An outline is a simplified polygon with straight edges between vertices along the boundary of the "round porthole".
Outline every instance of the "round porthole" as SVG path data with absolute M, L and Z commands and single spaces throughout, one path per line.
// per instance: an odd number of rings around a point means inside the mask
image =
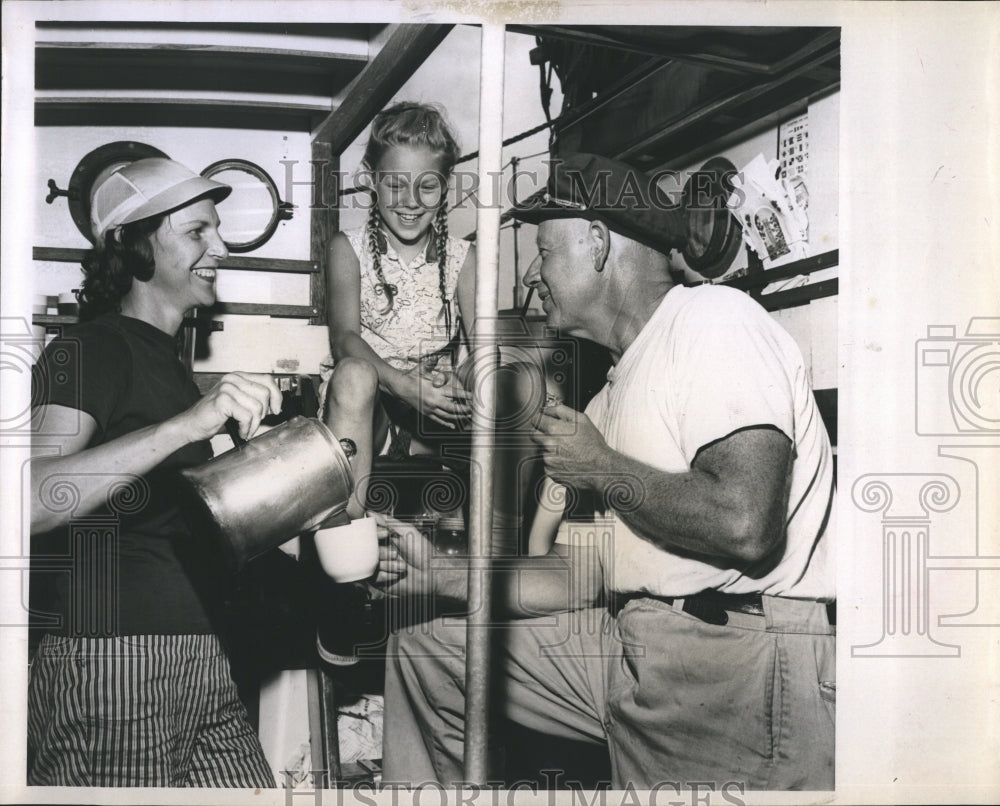
M 717 157 L 710 160 L 689 177 L 683 191 L 684 206 L 687 213 L 689 236 L 682 254 L 688 266 L 706 279 L 714 279 L 724 275 L 734 261 L 742 242 L 740 225 L 726 207 L 726 202 L 733 190 L 733 177 L 738 171 L 728 159 Z
M 281 201 L 276 185 L 268 173 L 254 163 L 240 159 L 228 159 L 212 163 L 201 172 L 202 176 L 231 186 L 234 190 L 227 199 L 219 203 L 220 233 L 230 252 L 237 253 L 250 252 L 267 242 L 274 234 L 280 222 L 292 218 L 293 205 Z

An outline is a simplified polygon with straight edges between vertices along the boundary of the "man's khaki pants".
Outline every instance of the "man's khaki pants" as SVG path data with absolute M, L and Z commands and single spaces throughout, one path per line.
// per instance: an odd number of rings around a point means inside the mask
M 599 608 L 506 623 L 497 629 L 492 668 L 494 712 L 532 729 L 570 739 L 609 743 L 613 788 L 664 789 L 664 796 L 685 787 L 736 793 L 747 790 L 830 790 L 834 786 L 835 628 L 829 625 L 824 604 L 763 596 L 764 616 L 729 612 L 726 626 L 706 623 L 670 604 L 649 598 L 631 599 L 616 617 Z M 411 786 L 434 782 L 448 786 L 461 781 L 464 731 L 464 621 L 436 619 L 396 633 L 390 642 L 386 673 L 383 783 Z

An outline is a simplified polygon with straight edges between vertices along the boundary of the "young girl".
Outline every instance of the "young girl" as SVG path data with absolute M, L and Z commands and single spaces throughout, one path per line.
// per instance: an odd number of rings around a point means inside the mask
M 418 442 L 428 420 L 454 430 L 471 416 L 470 397 L 453 374 L 452 352 L 464 321 L 466 332 L 473 312 L 475 256 L 469 242 L 448 235 L 446 187 L 460 150 L 455 139 L 437 107 L 401 101 L 376 116 L 363 159 L 362 179 L 373 196 L 367 223 L 362 229 L 337 233 L 329 244 L 326 271 L 328 316 L 331 356 L 323 365 L 324 374 L 337 362 L 350 357 L 366 359 L 377 369 L 381 394 L 375 417 L 375 450 L 385 446 L 390 425 L 394 434 L 391 453 L 409 454 L 410 434 Z

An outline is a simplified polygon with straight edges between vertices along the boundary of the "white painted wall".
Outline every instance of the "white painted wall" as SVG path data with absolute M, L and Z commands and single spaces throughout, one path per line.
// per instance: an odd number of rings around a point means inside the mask
M 839 90 L 808 105 L 810 149 L 807 182 L 809 193 L 809 240 L 807 255 L 812 256 L 839 248 L 839 143 L 840 95 Z M 796 340 L 805 358 L 815 389 L 837 387 L 837 298 L 828 298 L 772 314 Z M 770 161 L 778 157 L 778 128 L 771 128 L 713 156 L 725 156 L 739 169 L 761 153 Z M 696 164 L 688 166 L 675 177 L 665 177 L 660 186 L 673 196 L 679 194 L 689 172 L 697 170 L 707 161 L 707 157 Z M 745 247 L 741 249 L 729 273 L 747 268 L 747 260 Z M 676 252 L 670 256 L 675 268 L 687 270 L 683 258 Z M 840 267 L 813 274 L 813 278 L 837 276 Z M 698 275 L 687 272 L 693 279 L 699 279 Z
M 86 248 L 89 244 L 72 223 L 65 198 L 45 204 L 48 177 L 65 189 L 78 161 L 96 147 L 116 140 L 135 140 L 158 148 L 197 171 L 220 159 L 238 157 L 256 162 L 274 178 L 283 199 L 299 205 L 292 220 L 283 222 L 270 242 L 246 256 L 309 259 L 309 186 L 290 184 L 310 181 L 310 147 L 308 134 L 241 130 L 129 127 L 40 127 L 35 129 L 37 155 L 34 206 L 35 246 Z M 210 355 L 195 362 L 195 371 L 218 372 L 233 370 L 315 373 L 328 350 L 326 327 L 310 326 L 305 320 L 230 315 L 219 317 L 225 330 L 209 337 Z M 456 26 L 394 98 L 441 103 L 445 108 L 464 154 L 478 150 L 480 29 L 473 26 Z M 510 137 L 544 120 L 538 96 L 537 69 L 529 64 L 527 53 L 535 45 L 532 37 L 508 33 L 504 137 Z M 219 273 L 218 290 L 221 301 L 308 305 L 309 285 L 307 276 L 229 270 Z M 52 295 L 78 287 L 82 276 L 77 265 L 35 261 L 34 293 Z M 502 245 L 500 306 L 510 306 L 513 278 L 511 230 L 505 231 Z M 450 224 L 452 233 L 463 236 L 475 230 L 476 210 L 469 202 L 453 211 Z M 359 167 L 368 129 L 341 156 L 340 170 L 351 173 Z M 341 210 L 341 226 L 345 228 L 363 225 L 366 215 L 347 196 Z M 543 133 L 518 144 L 506 154 L 530 154 L 547 148 L 547 136 Z M 532 236 L 520 239 L 528 261 L 533 257 Z M 460 170 L 476 173 L 477 160 L 464 163 Z M 557 90 L 552 101 L 556 113 L 562 101 Z M 535 157 L 527 166 L 539 167 L 543 157 Z M 289 169 L 282 160 L 300 160 Z M 225 217 L 225 202 L 218 210 Z
M 239 130 L 125 127 L 37 127 L 36 193 L 32 200 L 35 223 L 34 245 L 85 248 L 88 244 L 72 223 L 65 198 L 48 205 L 44 201 L 48 177 L 65 188 L 78 161 L 92 149 L 114 140 L 136 140 L 156 147 L 197 171 L 222 158 L 241 157 L 258 163 L 276 180 L 282 198 L 298 205 L 294 218 L 281 224 L 272 240 L 248 256 L 303 259 L 309 258 L 309 187 L 299 183 L 310 181 L 310 150 L 308 134 Z M 326 328 L 309 325 L 305 320 L 223 315 L 224 330 L 209 339 L 210 354 L 196 362 L 196 371 L 219 372 L 232 370 L 316 373 L 328 349 Z M 464 154 L 478 150 L 480 32 L 477 27 L 457 25 L 437 49 L 392 99 L 437 102 L 444 107 Z M 838 245 L 839 92 L 810 104 L 810 254 L 818 254 Z M 836 301 L 826 300 L 776 314 L 776 318 L 796 337 L 808 360 L 817 389 L 836 385 Z M 537 68 L 529 63 L 528 52 L 535 46 L 534 37 L 507 33 L 504 134 L 507 139 L 544 121 L 539 95 Z M 309 301 L 309 278 L 290 274 L 226 271 L 218 279 L 219 298 L 224 301 L 306 305 Z M 521 199 L 547 181 L 547 134 L 542 132 L 503 150 L 505 166 L 513 155 L 524 157 L 516 191 Z M 56 294 L 79 286 L 79 267 L 67 264 L 35 262 L 35 293 Z M 777 130 L 771 129 L 722 152 L 739 168 L 759 153 L 773 159 L 777 153 Z M 500 307 L 511 307 L 514 297 L 513 228 L 502 230 L 499 282 Z M 476 209 L 468 200 L 451 212 L 451 233 L 463 236 L 475 230 Z M 352 174 L 360 165 L 367 129 L 341 155 L 340 170 Z M 341 206 L 341 227 L 363 226 L 366 214 L 349 195 Z M 519 230 L 521 276 L 535 255 L 533 226 Z M 479 161 L 470 160 L 457 168 L 468 175 L 456 178 L 451 201 L 456 202 L 459 187 L 469 188 Z M 557 115 L 563 101 L 557 85 L 552 100 L 552 114 Z M 507 167 L 503 181 L 509 192 L 512 175 Z M 742 253 L 734 267 L 746 266 Z M 281 161 L 298 160 L 290 169 Z
M 89 243 L 73 224 L 65 198 L 56 199 L 50 206 L 44 202 L 48 177 L 65 189 L 79 160 L 92 150 L 110 141 L 133 140 L 153 146 L 198 172 L 221 158 L 247 158 L 267 170 L 283 192 L 284 160 L 308 161 L 310 154 L 308 134 L 245 130 L 125 127 L 36 127 L 36 193 L 33 197 L 36 246 L 87 248 Z M 271 319 L 267 317 L 222 316 L 225 330 L 209 338 L 210 356 L 196 365 L 198 371 L 220 371 L 234 369 L 269 371 L 284 359 L 299 360 L 303 368 L 319 361 L 326 340 L 324 328 L 309 327 L 305 321 Z M 223 271 L 218 280 L 219 299 L 230 302 L 269 302 L 304 305 L 309 303 L 308 277 L 279 273 Z M 309 230 L 308 197 L 292 219 L 281 223 L 273 239 L 249 256 L 300 259 L 309 259 Z M 35 261 L 35 293 L 52 295 L 78 287 L 82 276 L 78 265 Z M 225 217 L 225 201 L 219 207 L 220 216 Z
M 219 159 L 238 157 L 252 160 L 269 172 L 282 189 L 284 169 L 279 160 L 309 159 L 309 140 L 307 134 L 248 130 L 130 127 L 36 127 L 35 134 L 37 151 L 36 172 L 39 179 L 38 192 L 33 197 L 36 224 L 35 245 L 87 248 L 89 243 L 73 224 L 64 198 L 57 199 L 50 205 L 45 203 L 46 181 L 51 177 L 64 189 L 78 161 L 93 149 L 112 141 L 135 140 L 160 149 L 197 172 Z M 264 257 L 309 258 L 307 210 L 300 210 L 292 220 L 281 224 L 273 239 L 250 255 Z M 40 292 L 60 290 L 65 277 L 50 267 L 47 271 L 39 271 L 35 282 Z M 220 207 L 220 214 L 226 210 L 224 202 Z
M 463 154 L 478 151 L 480 31 L 477 27 L 456 26 L 440 46 L 392 99 L 440 103 L 454 129 Z M 538 68 L 529 63 L 529 52 L 535 45 L 534 37 L 508 32 L 505 37 L 506 49 L 503 139 L 511 138 L 544 122 L 538 86 Z M 548 175 L 547 164 L 548 135 L 541 132 L 504 149 L 502 162 L 506 167 L 513 155 L 524 158 L 519 170 L 516 194 L 521 200 L 544 184 Z M 474 159 L 459 165 L 455 172 L 464 174 L 453 181 L 452 208 L 449 224 L 452 234 L 463 237 L 476 230 L 476 208 L 470 199 L 455 208 L 455 203 L 472 187 L 479 162 Z M 499 280 L 499 305 L 503 308 L 512 306 L 514 275 L 514 230 L 502 229 Z M 368 129 L 342 155 L 341 170 L 351 172 L 359 168 L 368 134 Z M 520 233 L 520 272 L 522 276 L 534 255 L 534 227 L 525 226 Z M 341 225 L 345 228 L 363 226 L 367 211 L 352 208 L 349 201 L 341 211 Z M 505 208 L 512 202 L 513 171 L 507 166 L 502 181 L 505 192 Z M 555 85 L 551 103 L 551 114 L 557 116 L 563 102 L 557 78 L 553 77 Z
M 809 240 L 807 254 L 811 256 L 836 249 L 838 244 L 839 204 L 839 118 L 840 96 L 839 90 L 808 105 L 810 150 L 806 182 L 809 193 Z M 711 156 L 721 156 L 730 160 L 740 170 L 759 154 L 770 160 L 778 159 L 778 127 L 773 127 Z M 698 170 L 710 157 L 706 157 L 695 164 L 687 166 L 675 175 L 665 177 L 659 185 L 674 198 L 678 198 L 689 173 Z M 745 249 L 741 251 L 731 267 L 730 273 L 746 268 L 747 264 Z M 673 261 L 676 268 L 687 270 L 683 257 L 674 254 Z M 701 279 L 692 273 L 692 279 Z

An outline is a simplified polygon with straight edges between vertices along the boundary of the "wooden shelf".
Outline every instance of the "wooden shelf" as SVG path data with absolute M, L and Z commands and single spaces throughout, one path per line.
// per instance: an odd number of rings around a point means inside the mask
M 368 63 L 367 55 L 330 51 L 212 45 L 197 43 L 62 41 L 41 41 L 36 44 L 36 89 L 45 91 L 110 89 L 147 91 L 151 90 L 226 91 L 234 93 L 280 93 L 292 96 L 329 96 L 332 88 L 346 86 Z M 322 113 L 329 114 L 329 105 Z
M 814 272 L 839 265 L 839 250 L 832 250 L 827 252 L 773 268 L 750 273 L 724 281 L 722 284 L 743 290 L 753 290 L 762 288 L 773 282 L 799 275 L 808 275 Z
M 286 305 L 259 303 L 219 302 L 206 312 L 208 316 L 225 314 L 254 315 L 289 318 L 306 318 L 321 323 L 322 312 L 320 304 L 300 305 Z M 318 261 L 233 256 L 228 258 L 219 265 L 219 270 L 235 270 L 306 274 L 322 283 Z M 33 250 L 33 260 L 71 263 L 80 263 L 88 251 L 83 249 L 35 246 Z M 34 324 L 59 326 L 76 323 L 76 316 L 37 315 L 33 318 Z M 315 281 L 311 284 L 310 295 L 314 298 Z
M 89 22 L 83 25 L 50 20 L 41 28 L 35 50 L 35 123 L 39 126 L 158 126 L 310 132 L 336 108 L 336 100 L 369 63 L 373 38 L 380 35 L 383 27 L 364 24 L 319 25 L 287 23 L 250 26 L 238 24 L 185 24 Z
M 233 303 L 219 302 L 209 310 L 212 315 L 222 314 L 257 315 L 276 317 L 295 318 L 303 318 L 310 319 L 319 315 L 319 309 L 312 306 L 263 304 L 251 303 Z
M 303 373 L 272 372 L 270 374 L 284 391 L 291 385 L 282 381 L 290 381 L 299 385 L 306 379 L 317 389 L 320 382 L 320 376 Z M 209 372 L 193 371 L 192 376 L 202 395 L 218 384 L 226 372 Z
M 76 324 L 78 320 L 78 315 L 33 314 L 32 319 L 33 326 L 62 327 Z M 183 319 L 182 327 L 205 327 L 214 332 L 224 330 L 224 322 L 203 318 L 189 318 Z
M 32 317 L 32 324 L 38 326 L 62 326 L 75 324 L 79 318 L 75 315 L 34 314 Z
M 301 260 L 236 256 L 230 256 L 219 265 L 219 269 L 307 274 L 318 273 L 320 269 L 317 262 L 309 260 Z M 35 246 L 32 255 L 34 260 L 73 263 L 80 263 L 89 250 L 85 249 Z
M 767 311 L 781 310 L 809 303 L 814 300 L 837 295 L 839 291 L 839 281 L 836 277 L 832 279 L 810 284 L 787 290 L 755 297 Z
M 839 278 L 833 278 L 767 294 L 760 293 L 763 288 L 774 282 L 839 266 L 839 250 L 833 250 L 770 269 L 758 270 L 724 281 L 718 284 L 746 291 L 768 311 L 781 310 L 809 303 L 814 300 L 837 295 L 839 291 Z

